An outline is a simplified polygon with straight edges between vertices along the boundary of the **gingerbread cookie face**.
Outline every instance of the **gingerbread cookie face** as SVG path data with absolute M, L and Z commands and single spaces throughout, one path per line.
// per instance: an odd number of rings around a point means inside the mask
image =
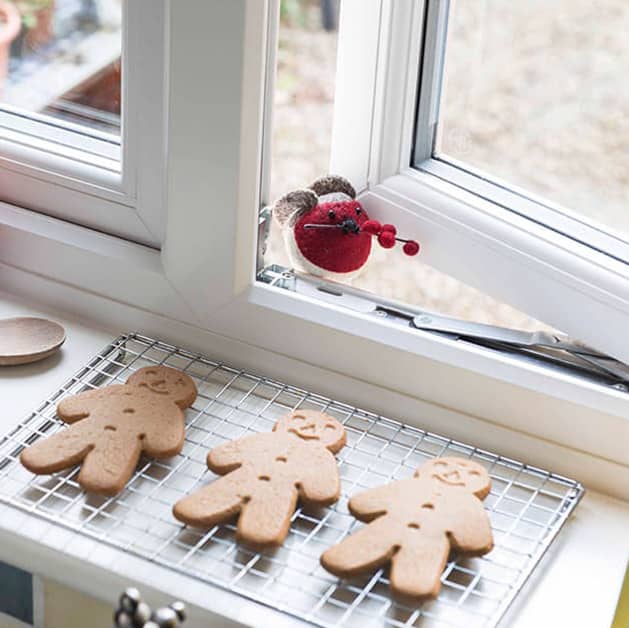
M 183 409 L 187 408 L 195 401 L 197 394 L 196 386 L 190 377 L 178 370 L 167 367 L 148 367 L 137 370 L 126 382 L 130 385 L 148 389 L 151 392 L 161 396 L 169 398 L 176 404 Z
M 415 473 L 415 477 L 423 477 L 427 476 L 447 487 L 457 487 L 462 488 L 472 493 L 480 499 L 484 499 L 489 492 L 491 485 L 486 470 L 478 464 L 472 461 L 454 457 L 444 457 L 425 462 Z
M 340 483 L 337 465 L 332 452 L 340 451 L 345 442 L 345 431 L 341 424 L 333 418 L 319 412 L 304 410 L 291 413 L 278 421 L 273 432 L 254 434 L 219 446 L 208 454 L 207 464 L 212 471 L 223 476 L 205 487 L 178 502 L 173 509 L 174 516 L 184 523 L 201 527 L 211 527 L 239 515 L 237 533 L 238 539 L 256 546 L 277 546 L 282 544 L 288 532 L 291 518 L 298 501 L 310 506 L 327 506 L 338 500 L 340 492 Z
M 330 572 L 343 578 L 373 571 L 391 563 L 390 585 L 394 594 L 421 600 L 437 597 L 441 586 L 440 578 L 451 549 L 478 556 L 489 552 L 493 546 L 493 538 L 489 519 L 480 500 L 489 493 L 491 482 L 485 468 L 471 461 L 457 458 L 438 458 L 419 467 L 412 478 L 391 483 L 354 496 L 349 503 L 349 509 L 356 518 L 369 524 L 325 552 L 321 558 L 321 564 Z
M 333 453 L 337 453 L 346 444 L 346 434 L 342 425 L 335 419 L 318 411 L 308 410 L 298 410 L 282 417 L 274 427 L 274 432 L 285 432 L 294 434 L 306 441 L 312 440 L 320 443 Z
M 140 368 L 125 384 L 87 391 L 60 401 L 57 410 L 58 416 L 71 426 L 48 438 L 38 441 L 23 451 L 19 459 L 25 467 L 36 474 L 50 474 L 81 463 L 78 482 L 87 491 L 105 495 L 114 495 L 121 491 L 132 475 L 141 454 L 156 458 L 168 458 L 180 452 L 183 446 L 185 433 L 185 418 L 183 409 L 193 403 L 196 397 L 196 388 L 193 381 L 186 375 L 167 366 Z

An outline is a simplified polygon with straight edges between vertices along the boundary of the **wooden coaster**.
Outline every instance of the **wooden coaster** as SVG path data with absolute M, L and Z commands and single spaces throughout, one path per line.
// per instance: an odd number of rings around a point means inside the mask
M 61 346 L 65 340 L 65 329 L 60 325 L 50 320 L 30 317 L 19 317 L 0 320 L 0 366 L 16 365 L 30 363 L 45 359 L 56 352 Z

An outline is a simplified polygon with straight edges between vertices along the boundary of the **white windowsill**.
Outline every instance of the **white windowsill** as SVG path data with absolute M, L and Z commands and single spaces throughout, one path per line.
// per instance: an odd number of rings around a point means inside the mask
M 629 396 L 598 386 L 585 386 L 575 379 L 492 356 L 488 351 L 381 324 L 371 319 L 343 312 L 337 308 L 259 284 L 245 291 L 230 306 L 215 312 L 211 320 L 200 321 L 182 295 L 167 278 L 159 251 L 5 204 L 0 204 L 0 268 L 3 289 L 65 311 L 78 312 L 94 321 L 125 331 L 136 330 L 290 382 L 388 415 L 392 406 L 401 420 L 475 444 L 576 479 L 593 488 L 629 500 L 629 467 L 623 445 L 629 435 Z M 352 385 L 342 386 L 340 375 L 330 376 L 330 372 L 348 374 Z
M 120 590 L 133 581 L 147 591 L 150 602 L 165 603 L 178 596 L 192 605 L 191 625 L 225 624 L 217 617 L 230 617 L 233 621 L 246 625 L 296 625 L 290 620 L 284 623 L 273 612 L 224 592 L 213 590 L 210 594 L 206 585 L 92 541 L 7 506 L 0 506 L 0 559 L 64 583 L 113 605 Z M 527 628 L 542 625 L 610 625 L 629 553 L 626 531 L 629 524 L 629 504 L 589 490 L 510 613 L 505 624 L 517 628 Z M 37 401 L 53 391 L 88 359 L 124 329 L 107 329 L 85 320 L 76 320 L 3 293 L 0 297 L 0 317 L 29 314 L 51 316 L 66 326 L 68 339 L 59 356 L 43 363 L 3 371 L 0 381 L 0 395 L 4 404 L 0 431 L 4 433 L 27 413 Z M 341 387 L 355 388 L 356 383 L 337 374 L 328 374 Z M 290 366 L 275 362 L 267 362 L 268 369 L 275 370 Z M 223 354 L 230 347 L 219 341 L 216 350 Z M 587 600 L 587 604 L 572 604 L 574 599 Z M 307 370 L 295 371 L 297 377 L 303 377 Z M 242 350 L 232 343 L 234 355 Z M 377 391 L 387 401 L 387 391 Z M 460 415 L 460 422 L 473 419 Z M 311 376 L 319 370 L 311 368 Z

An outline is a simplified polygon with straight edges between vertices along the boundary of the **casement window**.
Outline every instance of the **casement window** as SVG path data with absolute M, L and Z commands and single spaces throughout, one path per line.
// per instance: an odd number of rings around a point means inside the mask
M 279 0 L 179 1 L 131 0 L 122 3 L 122 96 L 120 136 L 79 126 L 90 141 L 110 140 L 107 171 L 72 151 L 59 155 L 28 144 L 19 160 L 7 156 L 17 142 L 2 141 L 2 196 L 7 203 L 0 205 L 0 257 L 7 287 L 46 296 L 54 304 L 100 313 L 122 307 L 121 320 L 147 324 L 142 311 L 161 315 L 151 332 L 175 340 L 174 320 L 216 334 L 213 347 L 201 348 L 215 355 L 224 336 L 241 342 L 243 366 L 260 349 L 422 400 L 443 412 L 460 411 L 496 426 L 506 426 L 555 444 L 626 465 L 628 396 L 622 390 L 531 359 L 463 342 L 415 328 L 410 321 L 421 305 L 393 303 L 389 295 L 305 280 L 263 252 L 270 223 L 266 208 L 276 194 L 309 184 L 311 176 L 331 171 L 349 177 L 371 217 L 393 224 L 423 245 L 420 263 L 518 309 L 531 327 L 529 316 L 622 360 L 629 361 L 629 344 L 622 341 L 629 310 L 629 285 L 621 223 L 594 225 L 569 171 L 553 191 L 534 184 L 545 163 L 537 154 L 514 156 L 501 143 L 500 128 L 511 125 L 519 105 L 500 111 L 482 70 L 511 40 L 495 35 L 510 9 L 509 26 L 517 31 L 525 19 L 511 3 L 451 3 L 446 0 L 341 0 L 338 32 L 329 39 L 338 52 L 332 67 L 320 62 L 320 71 L 336 71 L 328 133 L 331 159 L 315 172 L 295 164 L 284 184 L 278 181 L 273 125 L 277 121 L 278 43 L 282 37 Z M 475 123 L 485 115 L 499 131 L 494 148 L 480 151 Z M 48 115 L 29 117 L 29 123 L 51 124 Z M 469 4 L 483 5 L 483 12 L 465 16 Z M 470 81 L 468 98 L 453 77 Z M 538 127 L 551 124 L 551 110 Z M 15 182 L 16 197 L 6 193 Z M 297 67 L 295 81 L 305 78 Z M 522 72 L 532 81 L 533 69 Z
M 163 174 L 165 95 L 165 3 L 160 0 L 77 2 L 69 0 L 39 0 L 35 2 L 9 2 L 2 10 L 7 13 L 5 31 L 17 21 L 15 28 L 5 36 L 6 55 L 0 109 L 0 188 L 3 201 L 151 246 L 161 246 L 164 230 Z
M 447 1 L 363 3 L 344 0 L 341 4 L 338 62 L 330 168 L 349 175 L 364 192 L 363 201 L 377 217 L 396 217 L 408 233 L 425 243 L 422 260 L 566 333 L 627 359 L 627 348 L 617 341 L 626 312 L 628 243 L 624 205 L 626 190 L 623 164 L 622 116 L 610 113 L 601 100 L 606 93 L 617 109 L 627 104 L 608 81 L 606 71 L 596 65 L 598 40 L 603 36 L 585 4 L 567 13 L 549 2 L 536 14 L 534 30 L 525 6 Z M 535 34 L 536 54 L 530 52 L 531 43 L 516 35 L 529 27 Z M 585 28 L 592 30 L 584 45 L 581 40 Z M 591 323 L 605 320 L 605 329 Z M 596 159 L 586 157 L 597 149 Z

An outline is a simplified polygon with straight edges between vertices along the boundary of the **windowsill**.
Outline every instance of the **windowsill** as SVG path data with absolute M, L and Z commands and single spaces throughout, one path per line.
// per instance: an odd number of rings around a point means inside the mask
M 629 395 L 594 385 L 584 385 L 573 378 L 498 357 L 485 350 L 399 328 L 325 303 L 257 284 L 213 314 L 212 320 L 199 321 L 179 289 L 211 284 L 213 299 L 217 290 L 234 288 L 214 272 L 194 280 L 187 277 L 174 286 L 164 271 L 164 257 L 159 251 L 15 207 L 0 204 L 0 254 L 4 289 L 67 311 L 80 312 L 92 320 L 124 330 L 138 330 L 284 380 L 289 373 L 291 382 L 388 415 L 393 407 L 401 420 L 466 441 L 574 478 L 595 489 L 627 499 L 629 495 L 629 467 L 623 445 L 628 433 Z M 207 309 L 206 293 L 197 289 L 192 296 Z
M 208 587 L 194 580 L 77 535 L 60 527 L 7 506 L 1 506 L 2 520 L 0 527 L 0 559 L 47 577 L 53 577 L 68 585 L 113 605 L 119 592 L 132 580 L 148 592 L 150 601 L 167 603 L 177 596 L 192 604 L 191 625 L 205 625 L 221 616 L 246 625 L 285 625 L 273 612 L 217 589 L 208 594 Z M 526 628 L 541 625 L 610 625 L 624 573 L 628 551 L 626 530 L 629 525 L 629 504 L 589 490 L 517 601 L 506 623 L 515 628 Z M 58 313 L 46 313 L 45 308 L 25 303 L 5 293 L 0 295 L 0 316 L 29 315 L 47 315 L 64 324 L 68 333 L 68 339 L 60 354 L 42 363 L 5 370 L 0 381 L 0 395 L 5 403 L 0 431 L 4 433 L 32 408 L 34 404 L 59 386 L 90 357 L 122 330 L 105 328 L 84 320 L 77 320 Z M 287 364 L 260 363 L 260 369 L 285 369 Z M 342 385 L 352 386 L 352 382 L 338 375 L 332 375 Z M 571 604 L 573 599 L 587 599 L 587 605 Z M 583 578 L 584 573 L 593 574 L 592 578 Z

